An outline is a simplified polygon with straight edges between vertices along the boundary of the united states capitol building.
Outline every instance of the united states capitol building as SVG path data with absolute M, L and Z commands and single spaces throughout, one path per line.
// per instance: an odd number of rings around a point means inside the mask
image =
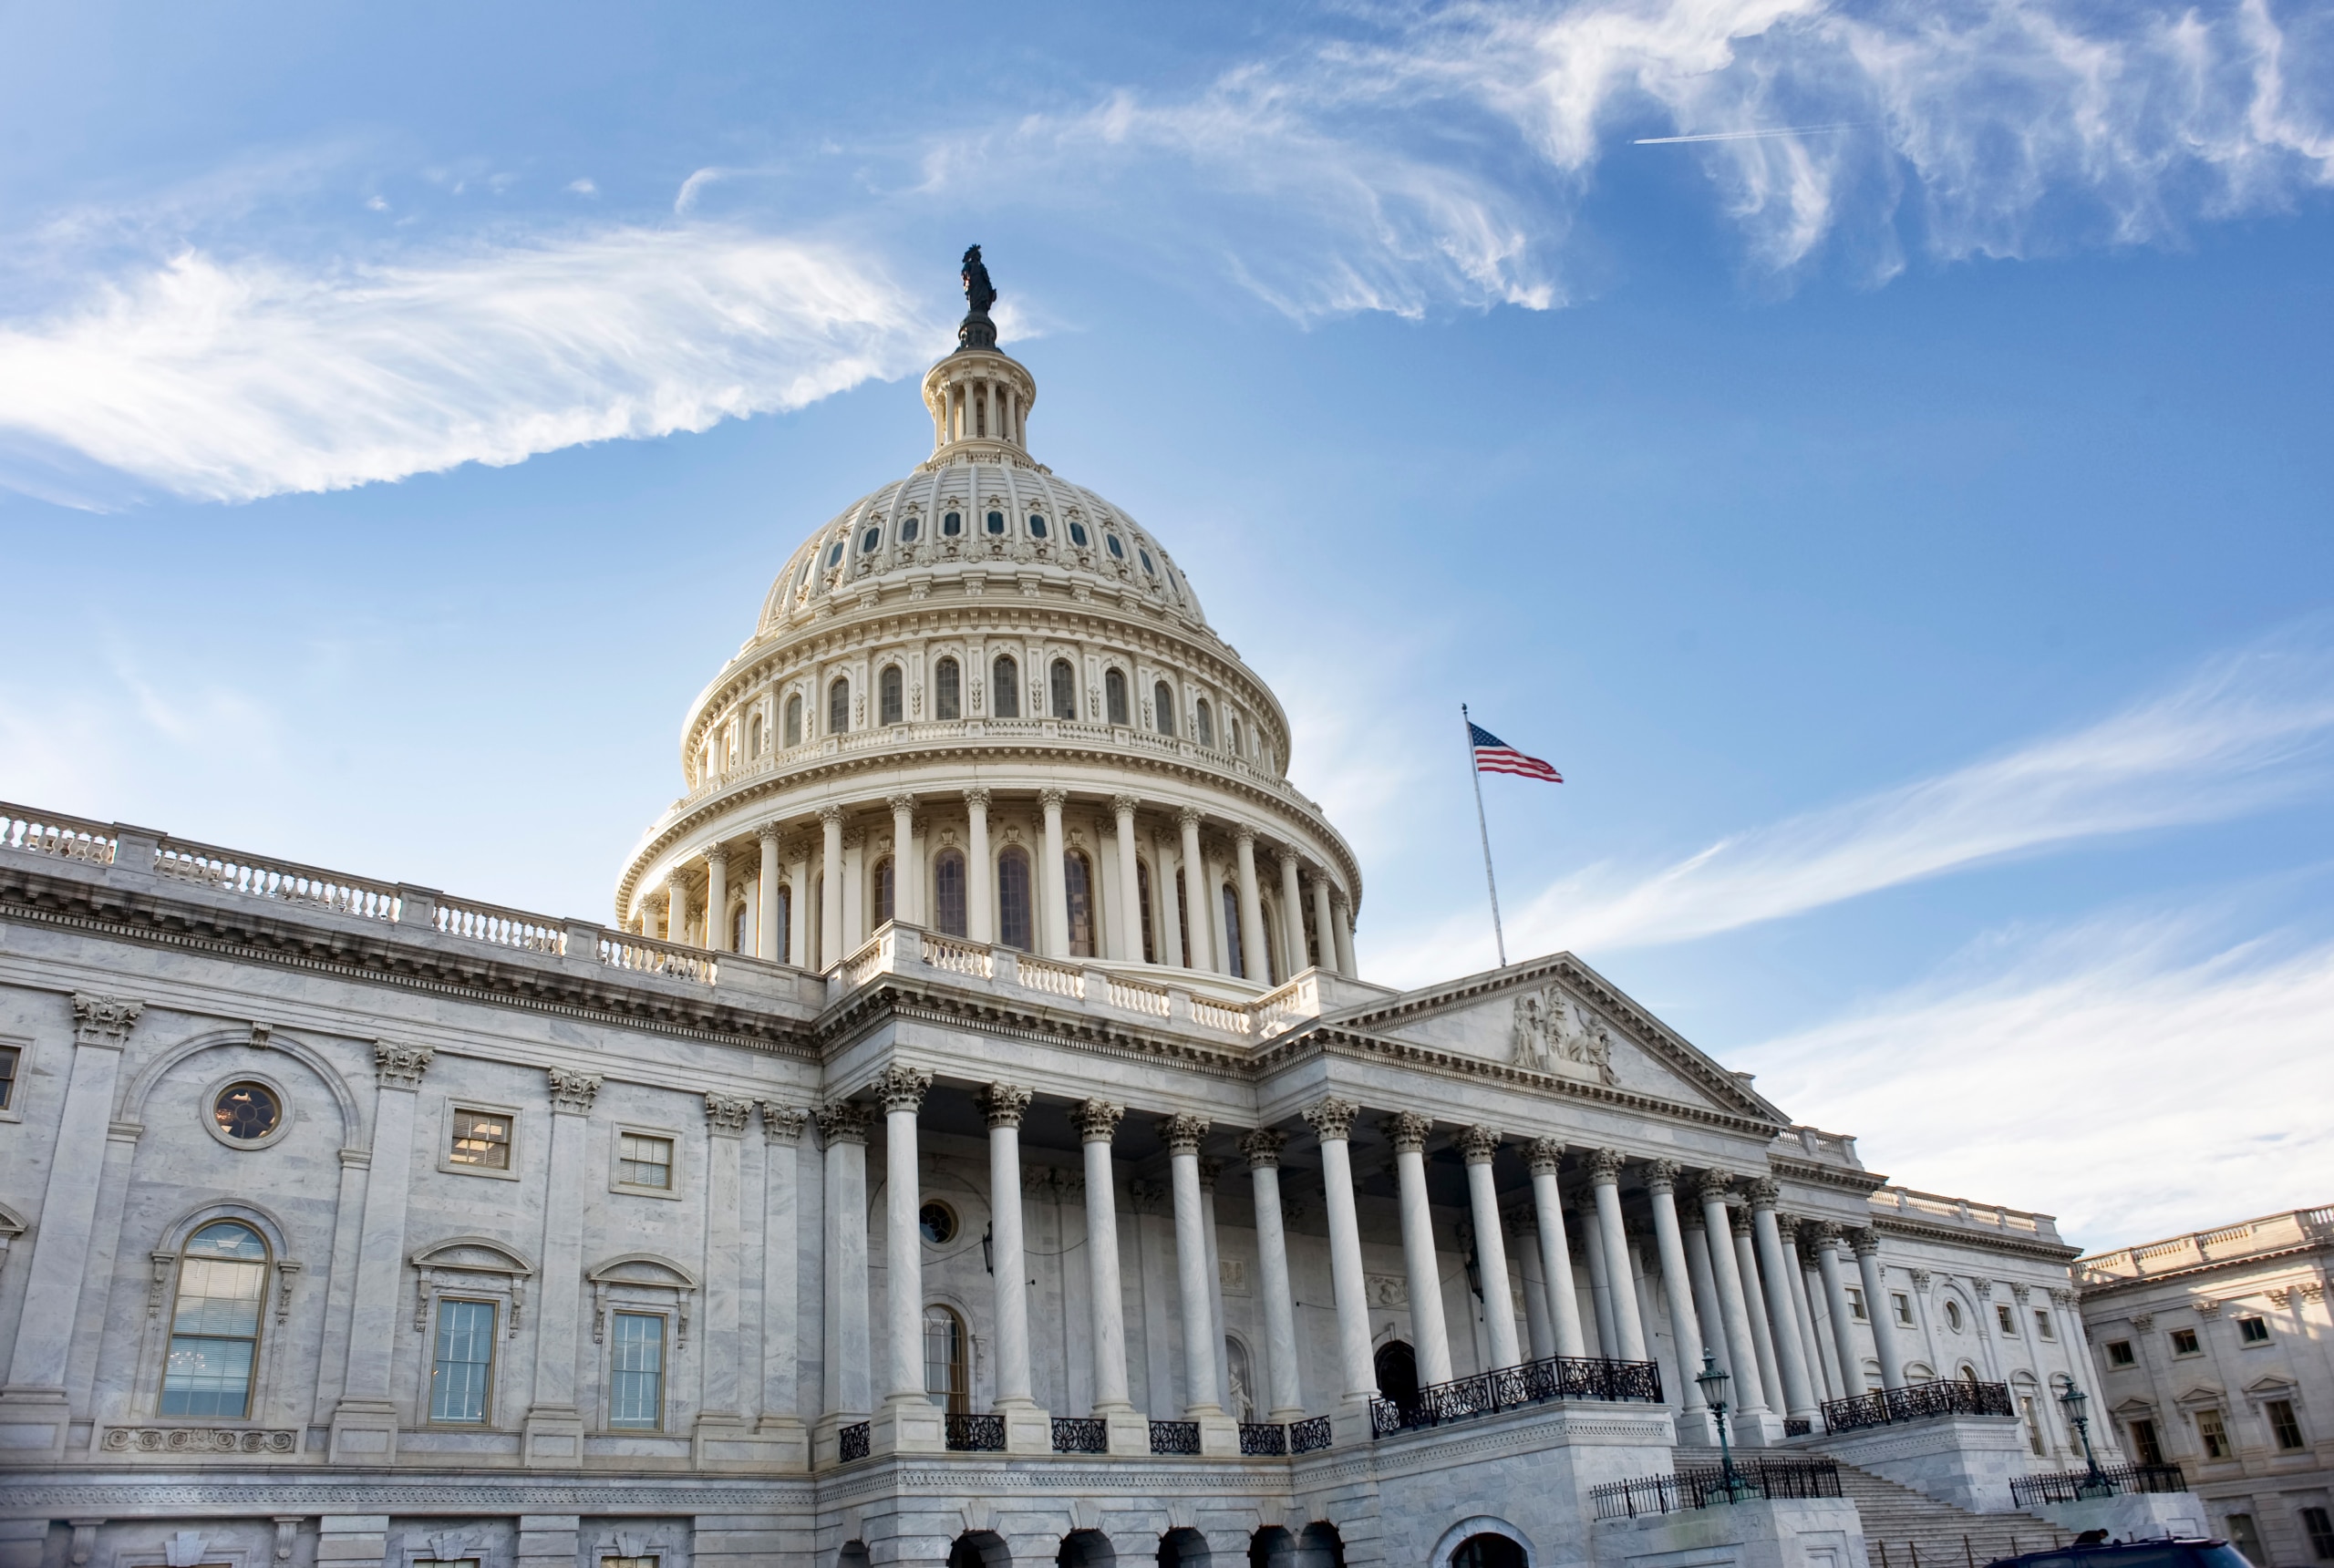
M 2048 1216 L 1907 1189 L 1863 1165 L 1851 1137 L 1802 1125 L 1569 954 L 1401 991 L 1371 982 L 1355 961 L 1364 868 L 1292 779 L 1288 717 L 1216 628 L 1162 539 L 1031 456 L 1036 380 L 997 345 L 976 253 L 960 346 L 923 377 L 932 455 L 807 536 L 687 717 L 679 794 L 619 870 L 605 920 L 566 919 L 21 806 L 0 815 L 0 1568 L 670 1568 L 1153 1564 L 1904 1568 L 1906 1546 L 1976 1562 L 2065 1522 L 2021 1480 L 2084 1467 L 2062 1391 L 2095 1381 L 2063 1243 Z M 1743 1500 L 1711 1502 L 1718 1431 L 1702 1382 L 1717 1368 Z M 2104 1418 L 2089 1429 L 2102 1466 L 2127 1464 Z

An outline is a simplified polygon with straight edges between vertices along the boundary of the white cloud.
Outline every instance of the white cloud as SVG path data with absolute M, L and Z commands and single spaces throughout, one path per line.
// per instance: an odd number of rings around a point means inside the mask
M 943 339 L 944 327 L 864 257 L 831 244 L 692 224 L 672 229 L 612 228 L 541 243 L 397 264 L 318 268 L 184 251 L 166 262 L 118 274 L 46 316 L 0 326 L 0 434 L 48 444 L 186 497 L 227 500 L 388 480 L 472 461 L 501 465 L 580 442 L 702 429 L 725 418 L 794 408 L 870 378 L 901 374 Z
M 1856 1135 L 1865 1162 L 1922 1190 L 2056 1212 L 2069 1238 L 2090 1247 L 2114 1246 L 2326 1200 L 2334 1191 L 2334 1133 L 2321 1112 L 2334 1099 L 2334 944 L 2262 940 L 2216 944 L 2197 920 L 2123 915 L 2060 933 L 2006 932 L 1934 980 L 1835 1020 L 1732 1054 L 1739 1064 L 1760 1070 L 1760 1088 L 1802 1119 Z
M 596 196 L 599 191 L 594 181 L 587 177 L 583 177 L 571 181 L 565 188 L 569 192 L 587 196 Z

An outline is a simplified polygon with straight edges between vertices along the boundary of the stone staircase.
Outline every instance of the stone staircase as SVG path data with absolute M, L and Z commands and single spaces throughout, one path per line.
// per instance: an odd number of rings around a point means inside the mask
M 1976 1514 L 1842 1461 L 1838 1468 L 1843 1496 L 1855 1504 L 1863 1523 L 1871 1568 L 1983 1568 L 1996 1559 L 2053 1547 L 2069 1540 L 2069 1533 L 2043 1519 L 2023 1512 Z M 1718 1450 L 1680 1447 L 1677 1451 L 1678 1465 L 1718 1465 Z M 1816 1451 L 1784 1450 L 1772 1457 L 1830 1458 Z

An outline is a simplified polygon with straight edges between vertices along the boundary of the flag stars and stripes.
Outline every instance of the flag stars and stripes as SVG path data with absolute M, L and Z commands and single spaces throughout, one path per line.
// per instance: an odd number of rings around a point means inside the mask
M 1470 720 L 1468 728 L 1477 772 L 1501 772 L 1560 783 L 1563 778 L 1551 764 L 1519 751 Z

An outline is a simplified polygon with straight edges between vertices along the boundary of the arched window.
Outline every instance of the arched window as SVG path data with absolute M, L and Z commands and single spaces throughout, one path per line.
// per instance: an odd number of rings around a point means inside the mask
M 1072 851 L 1065 852 L 1063 862 L 1064 891 L 1068 917 L 1069 950 L 1071 956 L 1092 957 L 1096 952 L 1090 862 L 1082 852 Z
M 873 903 L 875 910 L 874 924 L 879 925 L 895 919 L 895 899 L 894 860 L 887 855 L 877 862 L 873 874 Z
M 750 928 L 749 911 L 747 905 L 740 903 L 732 911 L 729 951 L 741 954 L 751 954 L 753 945 L 750 940 Z
M 1195 707 L 1195 738 L 1202 746 L 1213 748 L 1214 744 L 1214 730 L 1212 709 L 1208 701 L 1202 697 Z
M 900 665 L 894 664 L 885 665 L 879 676 L 880 723 L 886 726 L 901 724 L 904 718 L 904 676 Z
M 920 518 L 912 513 L 904 518 L 900 523 L 899 537 L 901 542 L 904 544 L 916 542 L 920 533 Z
M 1088 532 L 1082 522 L 1071 518 L 1066 524 L 1070 541 L 1074 545 L 1082 549 L 1090 543 Z
M 938 661 L 935 670 L 935 717 L 939 719 L 952 720 L 960 718 L 962 715 L 960 665 L 955 657 L 945 657 Z
M 1152 559 L 1146 549 L 1138 548 L 1138 554 L 1145 573 L 1156 576 L 1156 571 Z
M 1123 546 L 1119 537 L 1114 533 L 1106 533 L 1106 546 L 1110 555 L 1115 559 L 1123 560 L 1125 554 Z
M 265 1243 L 253 1228 L 236 1222 L 223 1221 L 203 1225 L 190 1237 L 181 1251 L 159 1414 L 242 1420 L 250 1415 L 262 1311 L 265 1298 L 269 1253 Z
M 1156 683 L 1154 688 L 1154 723 L 1158 733 L 1171 738 L 1176 734 L 1174 696 L 1169 684 L 1162 680 Z
M 1009 655 L 998 655 L 993 662 L 991 717 L 1010 718 L 1018 717 L 1018 680 L 1017 661 Z
M 1137 876 L 1141 931 L 1141 954 L 1144 963 L 1157 963 L 1153 926 L 1152 881 L 1148 861 L 1137 860 Z
M 1483 1532 L 1466 1538 L 1454 1552 L 1451 1560 L 1451 1568 L 1526 1568 L 1527 1557 L 1523 1548 L 1508 1536 L 1492 1532 Z
M 1032 949 L 1032 912 L 1031 863 L 1027 851 L 1018 847 L 1007 847 L 997 860 L 997 889 L 999 910 L 999 940 L 1004 945 L 1028 951 Z
M 1235 1419 L 1244 1422 L 1253 1422 L 1255 1418 L 1253 1393 L 1253 1374 L 1246 1346 L 1237 1338 L 1228 1335 L 1224 1338 L 1224 1363 L 1230 1398 L 1230 1409 Z
M 802 738 L 802 699 L 798 693 L 789 696 L 784 707 L 782 736 L 784 747 L 790 748 L 800 745 Z
M 790 950 L 792 891 L 790 885 L 781 885 L 778 891 L 776 903 L 774 944 L 778 959 L 782 962 L 794 962 L 797 956 Z
M 763 750 L 764 729 L 763 719 L 758 712 L 750 718 L 749 729 L 749 758 L 759 758 Z
M 986 522 L 988 533 L 994 536 L 1002 536 L 1006 531 L 1006 525 L 1004 514 L 997 510 L 986 512 Z
M 1242 734 L 1240 721 L 1236 715 L 1226 714 L 1226 724 L 1228 738 L 1228 749 L 1235 756 L 1245 756 L 1242 744 Z
M 1247 973 L 1243 947 L 1243 938 L 1237 896 L 1234 888 L 1228 882 L 1221 887 L 1221 899 L 1224 914 L 1226 947 L 1226 971 L 1234 975 L 1245 976 Z
M 1414 1348 L 1403 1340 L 1391 1340 L 1378 1349 L 1374 1357 L 1374 1372 L 1382 1398 L 1402 1406 L 1416 1406 L 1419 1390 L 1418 1371 Z
M 1041 514 L 1032 513 L 1028 518 L 1029 531 L 1031 537 L 1042 540 L 1048 537 L 1048 526 L 1045 518 Z
M 967 867 L 964 853 L 952 848 L 944 850 L 936 856 L 934 864 L 936 927 L 944 934 L 960 937 L 967 935 Z
M 1114 667 L 1105 673 L 1105 694 L 1107 722 L 1114 727 L 1126 727 L 1130 724 L 1127 683 L 1123 672 Z
M 829 733 L 840 735 L 847 732 L 850 726 L 850 690 L 848 678 L 838 678 L 831 684 L 828 700 L 828 715 Z
M 1057 659 L 1052 664 L 1049 673 L 1049 690 L 1051 715 L 1056 719 L 1073 720 L 1077 717 L 1075 672 L 1071 664 L 1066 659 Z
M 970 1389 L 967 1336 L 963 1319 L 949 1307 L 934 1303 L 924 1310 L 926 1389 L 929 1396 L 945 1406 L 947 1414 L 968 1415 Z
M 944 537 L 959 537 L 963 531 L 963 523 L 961 512 L 951 511 L 945 514 L 942 523 L 942 533 Z
M 862 538 L 860 551 L 862 556 L 873 554 L 880 547 L 882 533 L 880 525 L 867 527 Z
M 839 537 L 834 541 L 828 556 L 827 566 L 831 569 L 840 563 L 847 545 L 847 537 Z

